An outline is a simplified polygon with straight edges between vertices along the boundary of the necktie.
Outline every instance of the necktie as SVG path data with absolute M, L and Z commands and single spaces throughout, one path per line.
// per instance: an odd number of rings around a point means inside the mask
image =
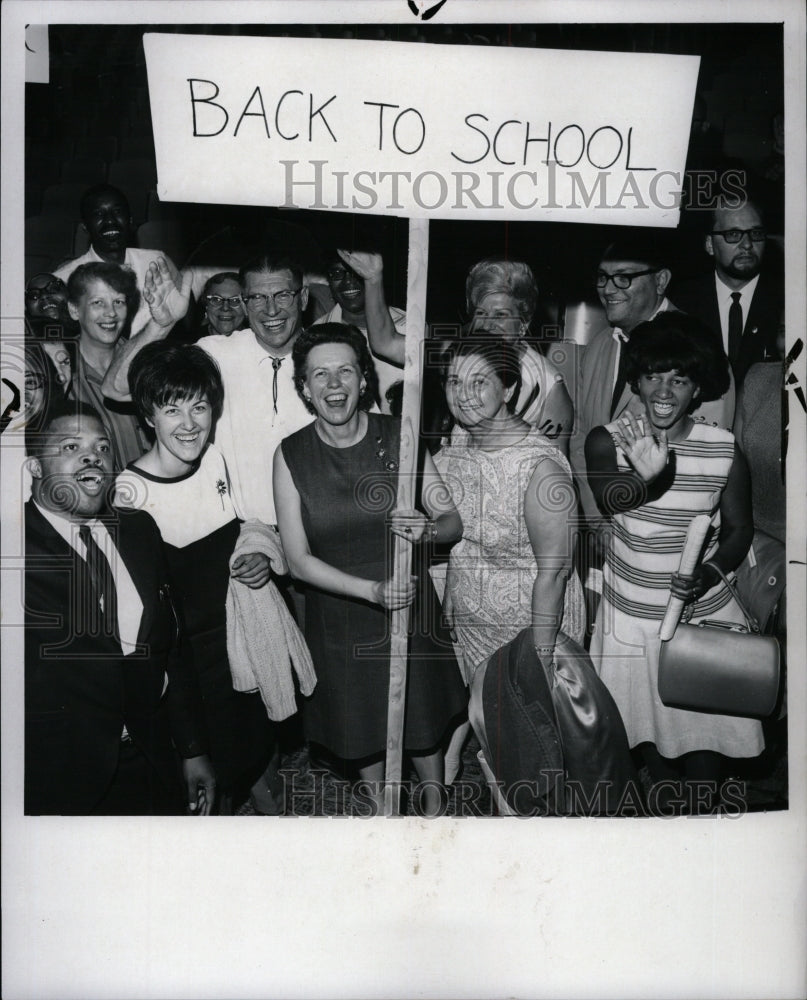
M 743 328 L 743 314 L 742 307 L 740 303 L 741 296 L 741 292 L 733 292 L 731 295 L 732 302 L 729 310 L 728 319 L 728 353 L 730 362 L 733 368 L 736 364 L 740 350 L 742 340 Z
M 273 395 L 273 403 L 274 413 L 277 414 L 278 384 L 278 372 L 283 362 L 284 358 L 273 357 L 271 358 L 273 370 L 273 385 L 272 389 Z
M 93 602 L 86 607 L 88 621 L 94 635 L 99 633 L 99 624 L 104 636 L 116 638 L 119 642 L 117 593 L 112 568 L 103 552 L 94 539 L 89 525 L 83 523 L 79 528 L 79 535 L 85 545 L 87 562 L 92 583 L 93 592 L 88 598 Z M 94 611 L 96 606 L 100 614 L 96 620 Z
M 626 343 L 619 341 L 619 347 L 620 353 L 616 380 L 612 397 L 610 415 L 613 417 L 626 384 Z

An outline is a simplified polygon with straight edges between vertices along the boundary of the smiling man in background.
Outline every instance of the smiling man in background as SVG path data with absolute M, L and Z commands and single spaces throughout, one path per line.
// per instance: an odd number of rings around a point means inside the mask
M 635 327 L 674 307 L 665 294 L 673 275 L 667 261 L 667 244 L 662 234 L 650 230 L 636 233 L 627 232 L 603 250 L 596 274 L 597 293 L 609 324 L 596 334 L 582 352 L 578 373 L 574 432 L 571 439 L 570 459 L 585 524 L 583 536 L 587 541 L 581 552 L 581 575 L 585 584 L 590 624 L 594 620 L 601 584 L 601 565 L 611 522 L 601 514 L 588 482 L 585 458 L 585 438 L 595 427 L 608 425 L 627 410 L 640 413 L 643 405 L 626 380 L 624 347 Z M 731 429 L 734 413 L 735 395 L 733 381 L 726 395 L 717 401 L 704 403 L 694 411 L 693 417 L 726 429 Z
M 146 275 L 151 262 L 162 256 L 173 275 L 177 274 L 175 266 L 165 254 L 160 251 L 136 248 L 129 245 L 132 228 L 132 221 L 128 201 L 124 193 L 114 186 L 105 183 L 92 186 L 85 191 L 80 202 L 80 214 L 83 227 L 89 236 L 90 248 L 85 254 L 66 263 L 56 270 L 55 275 L 66 282 L 74 270 L 83 264 L 93 262 L 105 262 L 117 264 L 134 272 L 141 297 L 139 309 L 132 320 L 131 333 L 136 334 L 147 325 L 151 317 L 148 305 L 143 296 Z
M 380 255 L 364 251 L 344 252 L 335 251 L 325 258 L 325 273 L 335 304 L 331 310 L 315 321 L 314 325 L 329 322 L 341 322 L 357 326 L 368 340 L 379 382 L 380 407 L 383 412 L 390 413 L 386 393 L 392 385 L 403 378 L 403 368 L 406 325 L 406 312 L 398 308 L 386 305 L 381 277 L 383 263 Z M 368 308 L 375 311 L 379 319 L 374 322 L 374 337 L 384 336 L 389 353 L 382 356 L 374 351 L 368 333 Z M 387 359 L 391 355 L 401 364 L 393 364 Z M 361 267 L 361 275 L 347 260 Z M 366 276 L 372 271 L 371 278 Z

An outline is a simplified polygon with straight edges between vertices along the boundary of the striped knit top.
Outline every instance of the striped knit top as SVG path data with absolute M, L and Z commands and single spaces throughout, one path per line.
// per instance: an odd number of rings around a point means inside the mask
M 612 538 L 604 567 L 603 596 L 617 609 L 633 617 L 662 620 L 668 599 L 671 574 L 677 571 L 688 527 L 695 515 L 706 513 L 712 518 L 712 525 L 704 548 L 703 561 L 709 559 L 717 549 L 720 524 L 719 504 L 734 457 L 734 436 L 728 431 L 702 423 L 695 423 L 686 439 L 669 442 L 676 463 L 673 484 L 661 497 L 636 509 L 614 515 Z M 691 606 L 692 618 L 709 616 L 725 606 L 732 597 L 722 581 Z M 626 459 L 617 448 L 617 460 L 620 468 L 629 468 Z

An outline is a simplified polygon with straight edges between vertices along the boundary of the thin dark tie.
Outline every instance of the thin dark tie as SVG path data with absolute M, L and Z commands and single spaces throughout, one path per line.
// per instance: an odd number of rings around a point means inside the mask
M 742 307 L 740 303 L 741 296 L 741 292 L 733 292 L 731 295 L 732 303 L 729 310 L 728 319 L 728 352 L 731 365 L 735 367 L 739 354 L 742 341 L 743 327 L 743 314 Z
M 117 594 L 112 567 L 101 549 L 97 544 L 88 525 L 83 523 L 79 528 L 79 535 L 86 547 L 86 561 L 88 565 L 94 593 L 91 598 L 100 613 L 99 617 L 96 621 L 92 606 L 87 608 L 89 625 L 97 632 L 97 624 L 101 627 L 104 636 L 113 637 L 119 642 Z
M 610 414 L 613 419 L 617 408 L 624 389 L 626 384 L 626 342 L 619 341 L 619 347 L 620 353 L 616 380 L 612 398 Z
M 272 389 L 273 395 L 273 403 L 274 413 L 277 414 L 278 384 L 278 372 L 283 362 L 284 358 L 273 357 L 271 358 L 273 370 L 273 385 Z

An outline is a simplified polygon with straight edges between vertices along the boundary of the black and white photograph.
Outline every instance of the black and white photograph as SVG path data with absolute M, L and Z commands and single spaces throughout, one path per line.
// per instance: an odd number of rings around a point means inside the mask
M 10 998 L 389 997 L 798 997 L 804 995 L 805 651 L 805 102 L 805 11 L 796 3 L 663 3 L 320 2 L 23 4 L 3 4 L 2 369 L 3 995 Z

